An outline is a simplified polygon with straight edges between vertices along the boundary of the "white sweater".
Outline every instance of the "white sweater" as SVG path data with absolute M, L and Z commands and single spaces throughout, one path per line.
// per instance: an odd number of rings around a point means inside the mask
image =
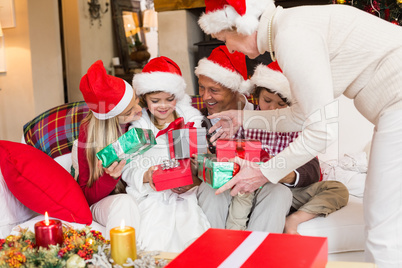
M 184 249 L 210 227 L 208 220 L 198 203 L 196 195 L 196 187 L 180 195 L 175 193 L 170 190 L 159 191 L 155 191 L 150 187 L 148 183 L 143 183 L 143 174 L 152 166 L 160 164 L 166 159 L 169 159 L 167 135 L 162 135 L 155 139 L 157 143 L 155 146 L 126 165 L 122 175 L 122 179 L 127 182 L 127 193 L 136 200 L 140 213 L 140 225 L 138 229 L 137 242 L 141 249 L 147 251 L 158 250 L 172 252 L 180 252 Z M 183 117 L 185 122 L 195 122 L 194 127 L 200 127 L 201 123 L 203 117 L 200 112 L 189 104 L 185 105 L 179 102 L 176 106 L 176 110 L 179 115 Z M 143 109 L 143 113 L 141 119 L 132 123 L 131 127 L 135 127 L 151 129 L 156 137 L 159 131 L 152 122 L 147 113 L 146 109 Z
M 338 105 L 335 99 L 342 94 L 353 99 L 356 107 L 370 122 L 376 124 L 380 116 L 387 111 L 402 109 L 402 28 L 351 6 L 343 5 L 305 6 L 286 9 L 277 8 L 272 4 L 261 17 L 257 38 L 258 49 L 261 54 L 269 50 L 268 24 L 273 14 L 272 32 L 273 48 L 279 64 L 290 84 L 293 97 L 297 102 L 291 108 L 271 111 L 245 111 L 243 124 L 245 128 L 261 128 L 278 131 L 302 131 L 302 135 L 286 149 L 260 168 L 269 181 L 276 183 L 292 170 L 302 165 L 318 152 L 323 152 L 328 145 L 337 139 L 336 126 L 338 115 Z

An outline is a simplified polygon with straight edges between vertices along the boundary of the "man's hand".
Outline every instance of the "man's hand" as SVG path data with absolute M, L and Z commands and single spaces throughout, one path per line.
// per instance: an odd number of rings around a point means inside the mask
M 208 116 L 209 119 L 220 118 L 220 121 L 219 121 L 209 129 L 209 133 L 213 133 L 214 131 L 218 130 L 210 139 L 211 143 L 215 144 L 214 142 L 219 138 L 232 138 L 238 130 L 242 124 L 243 120 L 243 110 L 228 110 Z
M 123 160 L 119 162 L 116 161 L 111 165 L 107 168 L 103 168 L 102 166 L 102 161 L 100 160 L 98 160 L 98 167 L 103 169 L 105 173 L 109 175 L 115 179 L 117 179 L 121 176 L 122 172 L 123 169 L 126 163 L 126 160 Z
M 239 173 L 235 176 L 228 182 L 216 191 L 216 195 L 220 194 L 227 190 L 231 189 L 230 195 L 235 196 L 239 193 L 242 194 L 249 193 L 253 192 L 266 183 L 270 181 L 264 176 L 260 170 L 260 166 L 257 163 L 244 160 L 237 157 L 234 160 L 234 162 L 240 165 L 240 169 Z

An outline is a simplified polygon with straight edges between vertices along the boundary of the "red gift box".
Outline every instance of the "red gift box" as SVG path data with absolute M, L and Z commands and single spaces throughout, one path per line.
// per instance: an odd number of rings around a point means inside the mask
M 323 268 L 327 265 L 328 246 L 327 237 L 315 237 L 285 234 L 217 229 L 209 229 L 187 248 L 167 265 L 168 268 L 182 267 L 203 268 L 207 268 L 218 267 L 222 268 L 247 267 L 253 268 L 258 267 L 283 268 Z
M 158 165 L 158 167 L 155 171 L 154 169 L 152 177 L 156 190 L 160 191 L 193 184 L 190 159 L 185 159 L 181 160 L 176 160 L 179 165 L 180 166 L 164 169 L 164 165 Z
M 161 135 L 168 134 L 169 150 L 169 154 L 171 159 L 183 159 L 190 158 L 194 154 L 207 152 L 206 129 L 204 128 L 194 128 L 194 122 L 189 122 L 185 124 L 183 116 L 178 118 L 170 123 L 168 127 L 158 132 L 156 138 Z
M 247 139 L 218 139 L 216 143 L 216 149 L 217 161 L 221 162 L 225 162 L 232 158 L 237 156 L 243 159 L 254 162 L 260 162 L 261 147 L 261 143 L 259 140 Z

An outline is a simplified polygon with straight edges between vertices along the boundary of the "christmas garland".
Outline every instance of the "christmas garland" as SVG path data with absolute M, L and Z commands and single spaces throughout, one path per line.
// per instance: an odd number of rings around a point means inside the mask
M 118 265 L 112 265 L 113 261 L 110 257 L 110 242 L 104 239 L 101 232 L 92 230 L 88 227 L 78 230 L 68 227 L 63 226 L 64 241 L 62 245 L 50 245 L 48 249 L 41 247 L 39 248 L 35 247 L 35 234 L 27 229 L 22 229 L 19 236 L 11 235 L 4 239 L 0 239 L 0 267 L 24 268 L 39 267 L 59 268 L 63 267 L 72 268 L 118 268 L 122 266 Z M 154 257 L 160 253 L 156 252 L 143 253 L 139 252 L 137 260 L 128 260 L 124 267 L 163 267 L 167 264 L 167 260 L 155 260 Z

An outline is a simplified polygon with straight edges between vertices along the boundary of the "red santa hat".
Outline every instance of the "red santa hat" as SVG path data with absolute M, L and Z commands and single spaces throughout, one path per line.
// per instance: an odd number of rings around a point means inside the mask
M 208 77 L 220 84 L 230 89 L 234 92 L 238 92 L 244 94 L 248 94 L 252 86 L 247 76 L 247 71 L 246 60 L 245 55 L 239 52 L 230 53 L 225 45 L 223 45 L 218 47 L 213 50 L 208 58 L 204 58 L 199 61 L 198 65 L 195 70 L 196 76 L 203 75 Z
M 250 35 L 257 30 L 260 16 L 270 4 L 274 4 L 274 0 L 205 0 L 206 7 L 205 12 L 201 16 L 198 22 L 203 31 L 208 34 L 212 34 L 217 33 L 223 30 L 227 30 L 236 27 L 238 33 L 246 35 Z
M 268 65 L 261 64 L 257 66 L 252 77 L 251 76 L 250 80 L 252 84 L 258 87 L 263 87 L 268 89 L 274 93 L 279 94 L 283 98 L 287 99 L 288 102 L 293 103 L 291 94 L 290 85 L 287 78 L 283 74 L 281 69 L 276 60 Z
M 151 60 L 146 64 L 141 73 L 135 74 L 132 83 L 138 95 L 143 95 L 151 92 L 160 91 L 167 92 L 175 95 L 175 98 L 179 101 L 183 100 L 187 94 L 185 93 L 186 85 L 185 80 L 183 79 L 181 71 L 178 65 L 172 60 L 164 56 L 160 56 Z
M 82 93 L 86 103 L 93 113 L 96 118 L 100 120 L 104 120 L 112 118 L 118 115 L 125 110 L 132 100 L 134 93 L 133 88 L 124 80 L 107 74 L 102 61 L 99 60 L 92 64 L 86 73 L 81 79 L 80 84 L 80 90 Z

